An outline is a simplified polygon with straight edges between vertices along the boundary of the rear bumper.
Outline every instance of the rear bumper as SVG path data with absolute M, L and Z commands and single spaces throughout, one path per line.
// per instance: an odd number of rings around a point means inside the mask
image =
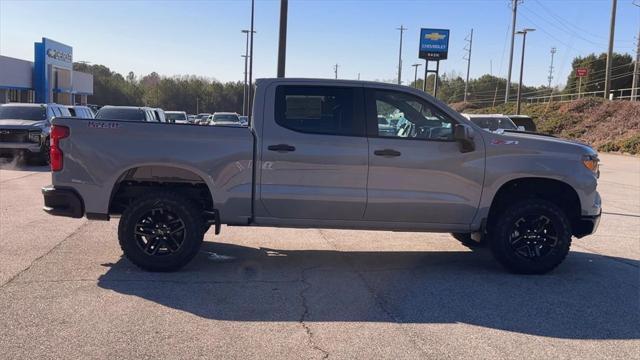
M 84 207 L 82 199 L 74 190 L 68 189 L 58 189 L 52 186 L 49 186 L 42 188 L 42 192 L 44 200 L 44 205 L 43 210 L 51 215 L 59 216 L 63 216 L 75 218 L 81 218 L 84 214 Z
M 583 216 L 579 219 L 574 227 L 573 231 L 573 235 L 579 238 L 595 233 L 599 225 L 599 223 L 601 216 L 601 212 L 597 215 L 593 216 Z

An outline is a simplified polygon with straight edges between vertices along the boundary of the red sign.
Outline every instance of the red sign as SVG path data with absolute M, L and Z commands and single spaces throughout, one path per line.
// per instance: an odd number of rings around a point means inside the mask
M 588 76 L 588 68 L 577 68 L 576 71 L 576 76 L 579 77 L 584 77 Z

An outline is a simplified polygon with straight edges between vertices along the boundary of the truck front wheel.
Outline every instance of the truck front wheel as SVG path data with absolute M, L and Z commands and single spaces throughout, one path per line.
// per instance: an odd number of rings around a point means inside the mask
M 170 192 L 161 192 L 145 195 L 133 201 L 123 213 L 119 223 L 118 233 L 120 245 L 126 257 L 133 263 L 143 269 L 151 271 L 174 271 L 186 265 L 197 253 L 203 240 L 203 218 L 196 204 L 181 195 Z
M 563 261 L 569 252 L 572 234 L 569 219 L 562 209 L 548 201 L 536 199 L 527 199 L 519 202 L 505 209 L 494 223 L 494 228 L 490 229 L 490 246 L 493 254 L 500 263 L 513 272 L 528 274 L 541 274 L 551 271 Z

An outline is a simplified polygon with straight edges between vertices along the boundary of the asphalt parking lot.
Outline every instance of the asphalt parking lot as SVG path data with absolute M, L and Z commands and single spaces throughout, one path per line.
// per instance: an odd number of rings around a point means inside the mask
M 640 359 L 640 158 L 603 154 L 600 187 L 605 211 L 597 234 L 574 241 L 569 257 L 558 269 L 542 277 L 507 274 L 492 258 L 487 249 L 469 249 L 445 234 L 404 233 L 310 229 L 224 228 L 220 237 L 208 232 L 201 254 L 188 266 L 178 273 L 162 274 L 142 272 L 122 258 L 116 239 L 117 221 L 103 222 L 52 217 L 41 211 L 42 199 L 39 189 L 51 181 L 47 168 L 17 167 L 11 163 L 0 164 L 0 359 L 42 358 L 305 358 L 475 358 L 599 358 Z

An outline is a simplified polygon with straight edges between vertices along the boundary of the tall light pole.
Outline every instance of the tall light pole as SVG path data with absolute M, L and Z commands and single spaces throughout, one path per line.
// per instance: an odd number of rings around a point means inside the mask
M 414 87 L 418 88 L 417 87 L 417 75 L 418 67 L 422 65 L 423 64 L 417 63 L 414 64 L 410 66 L 414 67 Z
M 334 69 L 335 79 L 338 79 L 338 70 L 339 64 L 336 63 L 333 67 Z
M 469 37 L 465 40 L 468 41 L 468 49 L 466 49 L 468 52 L 466 56 L 467 64 L 467 69 L 465 85 L 464 92 L 463 102 L 467 101 L 468 88 L 469 80 L 470 67 L 471 59 L 472 48 L 473 36 L 473 30 L 472 28 Z
M 521 92 L 523 79 L 524 59 L 525 53 L 526 37 L 527 33 L 535 31 L 535 29 L 527 28 L 516 32 L 516 34 L 523 35 L 521 60 L 519 82 L 517 96 L 516 115 L 520 115 L 521 103 Z
M 255 0 L 251 0 L 251 14 L 250 37 L 249 64 L 248 94 L 247 104 L 248 108 L 247 114 L 249 117 L 249 124 L 251 123 L 252 113 L 252 99 L 253 95 L 252 78 L 253 60 L 254 56 L 253 55 L 254 35 L 255 31 L 254 30 L 254 20 Z
M 511 28 L 512 32 L 510 50 L 509 60 L 508 73 L 505 92 L 505 103 L 508 103 L 510 89 L 512 69 L 513 59 L 514 46 L 515 34 L 516 21 L 517 17 L 517 7 L 519 0 L 512 0 L 512 24 Z
M 612 0 L 611 16 L 610 21 L 610 25 L 609 42 L 606 63 L 605 81 L 604 88 L 604 98 L 607 99 L 609 98 L 611 75 L 611 69 L 613 53 L 613 48 L 615 27 L 617 0 Z
M 407 30 L 402 24 L 400 27 L 395 29 L 400 31 L 400 39 L 399 52 L 398 73 L 398 84 L 401 85 L 401 81 L 402 61 L 402 48 L 403 36 L 403 32 Z
M 285 77 L 286 46 L 287 24 L 288 0 L 281 0 L 280 13 L 279 42 L 278 53 L 277 76 L 279 78 Z

